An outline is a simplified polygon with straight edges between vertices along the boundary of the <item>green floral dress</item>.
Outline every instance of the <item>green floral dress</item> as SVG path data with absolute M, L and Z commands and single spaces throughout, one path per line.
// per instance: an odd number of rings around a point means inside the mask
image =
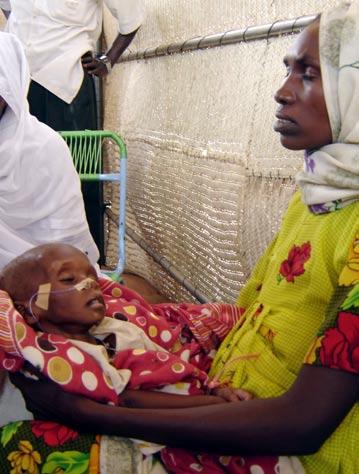
M 237 304 L 245 309 L 242 319 L 229 334 L 222 344 L 213 363 L 210 375 L 235 387 L 240 387 L 249 391 L 259 398 L 278 396 L 285 392 L 295 380 L 304 361 L 359 373 L 359 318 L 356 314 L 359 308 L 350 304 L 359 290 L 359 248 L 359 204 L 355 203 L 330 213 L 314 215 L 301 201 L 299 191 L 293 198 L 284 219 L 280 232 L 256 266 L 250 279 L 240 295 Z M 327 441 L 318 453 L 299 458 L 307 473 L 333 474 L 338 473 L 352 474 L 359 471 L 358 451 L 359 441 L 359 408 L 357 403 L 337 430 Z M 343 356 L 337 357 L 337 340 L 344 351 Z M 309 357 L 305 357 L 314 340 L 314 346 Z M 347 297 L 345 306 L 336 310 Z M 342 324 L 345 324 L 345 335 L 342 335 Z M 350 271 L 352 276 L 351 281 L 347 276 Z

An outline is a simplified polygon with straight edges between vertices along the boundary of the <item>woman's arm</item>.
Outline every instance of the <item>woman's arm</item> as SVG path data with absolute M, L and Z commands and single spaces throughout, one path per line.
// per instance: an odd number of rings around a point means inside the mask
M 130 390 L 126 390 L 120 394 L 120 402 L 121 406 L 129 408 L 149 408 L 153 409 L 170 408 L 168 409 L 185 408 L 203 406 L 217 404 L 226 402 L 223 397 L 211 395 L 184 395 L 170 394 L 156 391 Z
M 304 366 L 296 381 L 288 392 L 279 398 L 250 400 L 245 403 L 227 403 L 193 408 L 152 410 L 115 407 L 100 404 L 90 400 L 67 394 L 50 382 L 25 380 L 16 376 L 17 384 L 27 399 L 29 409 L 42 418 L 53 419 L 70 425 L 79 430 L 145 439 L 150 441 L 193 450 L 225 454 L 276 454 L 280 455 L 293 454 L 307 454 L 317 451 L 321 445 L 342 421 L 358 398 L 358 376 L 337 370 L 322 367 Z
M 211 405 L 228 402 L 241 401 L 249 400 L 252 396 L 247 392 L 240 389 L 236 390 L 228 387 L 218 387 L 211 392 L 211 395 L 180 395 L 176 394 L 145 390 L 124 390 L 119 397 L 120 405 L 129 408 L 153 408 L 157 409 L 166 408 L 174 409 L 179 408 L 187 408 Z

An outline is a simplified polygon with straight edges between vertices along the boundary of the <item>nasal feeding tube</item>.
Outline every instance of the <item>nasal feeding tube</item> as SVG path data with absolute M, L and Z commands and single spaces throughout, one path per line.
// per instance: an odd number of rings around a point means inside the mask
M 32 309 L 32 305 L 36 296 L 35 305 L 42 309 L 47 310 L 49 306 L 49 300 L 50 294 L 59 294 L 68 292 L 76 290 L 80 292 L 91 288 L 96 280 L 92 277 L 87 277 L 71 287 L 61 290 L 51 290 L 51 283 L 47 283 L 39 285 L 38 291 L 33 294 L 29 300 L 29 310 L 33 318 L 38 322 L 39 322 Z

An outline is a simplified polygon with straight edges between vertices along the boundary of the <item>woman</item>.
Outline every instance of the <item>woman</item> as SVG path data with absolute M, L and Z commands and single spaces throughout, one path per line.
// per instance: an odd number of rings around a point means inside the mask
M 359 472 L 357 451 L 359 432 L 358 382 L 359 364 L 359 270 L 357 265 L 359 250 L 359 127 L 357 118 L 359 77 L 357 45 L 359 41 L 359 5 L 356 0 L 352 5 L 346 3 L 324 15 L 302 32 L 286 57 L 287 77 L 275 97 L 278 104 L 276 129 L 284 146 L 291 149 L 305 149 L 305 168 L 298 176 L 300 191 L 293 197 L 279 233 L 258 263 L 237 304 L 245 309 L 243 317 L 220 346 L 211 370 L 211 377 L 252 392 L 258 398 L 244 402 L 177 410 L 128 409 L 100 405 L 92 401 L 61 393 L 46 382 L 35 385 L 30 380 L 21 382 L 31 406 L 37 413 L 87 430 L 140 438 L 171 446 L 163 458 L 169 472 L 261 472 L 352 473 Z M 199 452 L 216 453 L 223 456 L 203 455 L 195 457 L 182 448 Z M 56 412 L 47 399 L 56 396 Z M 38 399 L 39 387 L 44 395 Z
M 92 263 L 96 264 L 99 255 L 97 248 L 90 234 L 85 216 L 79 179 L 66 144 L 57 133 L 30 115 L 26 98 L 30 79 L 26 60 L 20 43 L 12 34 L 0 33 L 0 186 L 0 269 L 15 257 L 35 245 L 50 241 L 62 241 L 76 246 L 87 253 Z M 1 425 L 20 418 L 27 419 L 30 415 L 25 409 L 21 396 L 5 379 L 5 373 L 0 371 L 0 415 Z

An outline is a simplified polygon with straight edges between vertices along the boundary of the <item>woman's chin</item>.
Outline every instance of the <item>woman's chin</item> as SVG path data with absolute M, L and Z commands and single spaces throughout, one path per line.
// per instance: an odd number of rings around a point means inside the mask
M 293 136 L 287 135 L 282 135 L 281 133 L 280 138 L 281 145 L 287 149 L 295 151 L 302 150 L 306 149 L 307 147 L 297 139 Z

